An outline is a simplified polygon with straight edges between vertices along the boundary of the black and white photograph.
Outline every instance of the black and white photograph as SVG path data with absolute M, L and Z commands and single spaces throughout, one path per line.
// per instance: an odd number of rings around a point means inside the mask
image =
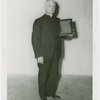
M 1 35 L 3 36 L 2 44 L 3 44 L 2 48 L 3 52 L 3 64 L 7 69 L 7 74 L 6 72 L 7 78 L 6 80 L 7 84 L 7 95 L 6 99 L 9 100 L 93 100 L 93 61 L 93 43 L 93 0 L 6 0 L 4 7 L 6 12 L 4 14 L 3 12 L 5 25 L 3 29 L 6 34 Z

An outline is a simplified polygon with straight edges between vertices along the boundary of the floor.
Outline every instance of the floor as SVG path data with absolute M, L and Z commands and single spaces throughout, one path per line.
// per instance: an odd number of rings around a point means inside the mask
M 61 98 L 60 100 L 92 100 L 92 76 L 86 76 L 70 75 L 63 75 L 60 80 L 58 88 L 57 93 L 58 94 L 62 97 Z M 7 84 L 7 97 L 8 99 L 6 100 L 40 100 L 40 98 L 38 94 L 38 87 L 37 76 L 27 75 L 8 75 Z M 49 100 L 53 100 L 55 99 L 49 98 L 47 99 Z

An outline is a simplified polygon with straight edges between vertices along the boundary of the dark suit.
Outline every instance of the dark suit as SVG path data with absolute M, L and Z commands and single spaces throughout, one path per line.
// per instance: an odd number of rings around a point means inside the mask
M 54 16 L 52 17 L 49 16 L 45 14 L 41 17 L 35 20 L 34 24 L 33 24 L 32 41 L 33 48 L 35 53 L 35 57 L 37 58 L 43 56 L 44 58 L 44 63 L 42 64 L 38 64 L 39 69 L 39 73 L 38 77 L 39 81 L 39 93 L 41 98 L 44 99 L 46 95 L 50 95 L 50 96 L 55 94 L 57 88 L 58 72 L 58 67 L 59 59 L 61 55 L 61 40 L 59 36 L 58 36 L 60 32 L 60 23 L 58 18 Z

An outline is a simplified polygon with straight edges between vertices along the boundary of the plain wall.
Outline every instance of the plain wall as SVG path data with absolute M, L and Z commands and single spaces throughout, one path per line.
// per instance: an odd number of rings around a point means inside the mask
M 43 15 L 44 13 L 44 0 L 8 0 L 7 5 L 7 48 L 6 46 L 7 52 L 7 70 L 8 74 L 32 74 L 37 75 L 38 71 L 37 63 L 35 58 L 34 57 L 34 52 L 31 44 L 32 26 L 35 19 Z M 78 38 L 70 41 L 65 40 L 64 42 L 65 50 L 65 56 L 62 63 L 62 74 L 74 74 L 87 75 L 91 75 L 92 73 L 92 0 L 57 0 L 60 6 L 60 9 L 58 17 L 62 18 L 61 19 L 71 18 L 76 22 L 78 34 Z

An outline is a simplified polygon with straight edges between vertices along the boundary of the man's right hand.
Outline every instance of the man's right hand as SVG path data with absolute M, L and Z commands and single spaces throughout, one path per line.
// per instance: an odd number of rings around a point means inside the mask
M 37 60 L 38 63 L 43 64 L 44 63 L 44 59 L 42 55 L 41 57 L 38 57 Z

